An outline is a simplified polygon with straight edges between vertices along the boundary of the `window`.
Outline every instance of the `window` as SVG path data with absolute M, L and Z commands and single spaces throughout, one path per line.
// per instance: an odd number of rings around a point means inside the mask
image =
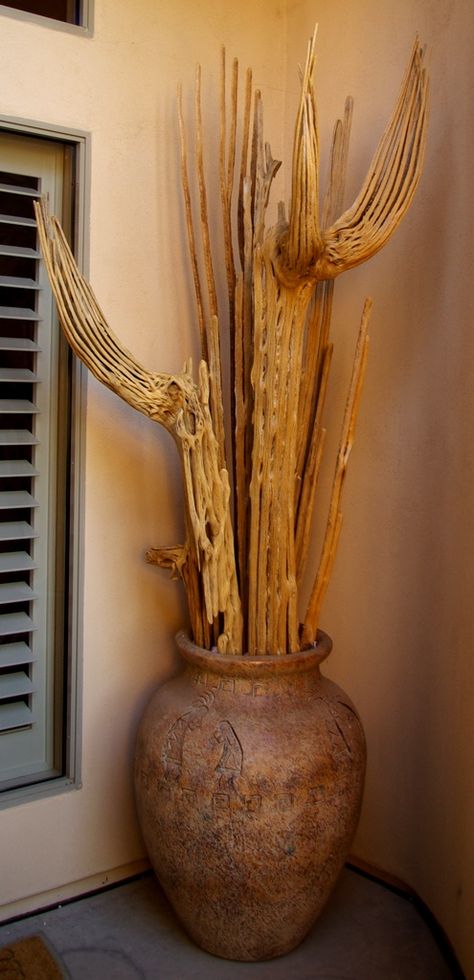
M 92 27 L 92 0 L 0 0 L 0 13 L 9 13 L 18 18 L 25 19 L 25 14 L 27 19 L 48 18 L 51 22 L 50 26 L 60 27 L 64 25 L 71 25 L 85 29 L 85 33 L 90 33 L 87 29 Z
M 52 211 L 60 216 L 66 230 L 71 229 L 74 148 L 62 142 L 0 132 L 0 625 L 0 790 L 51 779 L 68 772 L 69 665 L 70 553 L 69 545 L 71 486 L 72 381 L 71 356 L 57 324 L 52 297 L 38 249 L 33 203 L 41 194 L 48 194 Z

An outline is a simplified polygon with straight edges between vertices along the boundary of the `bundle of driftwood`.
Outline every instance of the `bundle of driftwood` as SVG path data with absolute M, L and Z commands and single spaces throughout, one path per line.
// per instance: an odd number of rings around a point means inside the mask
M 252 91 L 252 73 L 247 71 L 243 113 L 238 117 L 238 61 L 233 61 L 230 86 L 226 82 L 226 61 L 222 53 L 220 123 L 220 186 L 228 296 L 226 312 L 218 310 L 205 179 L 200 68 L 196 76 L 192 179 L 181 97 L 179 93 L 182 186 L 203 357 L 195 378 L 190 360 L 179 375 L 153 373 L 137 362 L 108 326 L 91 289 L 79 271 L 58 221 L 48 215 L 45 202 L 37 210 L 40 240 L 63 329 L 73 349 L 96 377 L 137 409 L 163 425 L 173 435 L 183 464 L 186 541 L 175 548 L 151 548 L 146 559 L 170 570 L 183 580 L 187 594 L 192 635 L 196 644 L 228 654 L 275 655 L 294 652 L 315 643 L 321 606 L 332 568 L 341 526 L 341 493 L 353 436 L 367 355 L 370 300 L 365 303 L 360 326 L 321 554 L 306 613 L 300 625 L 297 596 L 307 560 L 312 516 L 325 435 L 323 412 L 332 352 L 329 336 L 335 277 L 371 257 L 385 244 L 409 207 L 421 173 L 427 118 L 427 81 L 422 49 L 416 41 L 395 109 L 370 166 L 365 182 L 353 205 L 342 213 L 352 107 L 350 97 L 334 130 L 328 185 L 321 214 L 319 203 L 319 142 L 313 80 L 316 36 L 309 43 L 295 130 L 289 217 L 280 203 L 276 225 L 266 231 L 265 216 L 272 182 L 279 166 L 264 138 L 261 93 Z M 230 333 L 231 379 L 231 438 L 226 446 L 220 334 L 223 324 Z

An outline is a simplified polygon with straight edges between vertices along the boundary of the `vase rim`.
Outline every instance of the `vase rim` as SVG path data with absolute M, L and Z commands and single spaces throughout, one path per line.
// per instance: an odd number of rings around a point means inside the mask
M 234 674 L 238 672 L 257 674 L 302 672 L 314 669 L 328 657 L 332 648 L 332 639 L 322 631 L 318 630 L 315 644 L 301 651 L 284 655 L 272 655 L 254 656 L 235 654 L 221 654 L 215 646 L 209 650 L 196 645 L 184 630 L 178 632 L 175 637 L 179 652 L 185 660 L 192 664 L 221 673 Z

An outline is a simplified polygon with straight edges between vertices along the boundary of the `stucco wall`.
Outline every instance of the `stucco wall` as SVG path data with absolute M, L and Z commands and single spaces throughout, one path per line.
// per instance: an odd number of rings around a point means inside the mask
M 424 175 L 410 212 L 386 249 L 366 265 L 348 273 L 336 283 L 335 331 L 336 355 L 328 415 L 341 411 L 355 333 L 366 294 L 374 297 L 368 372 L 343 505 L 345 516 L 338 559 L 321 621 L 335 641 L 327 672 L 352 695 L 362 714 L 368 740 L 368 775 L 362 818 L 353 852 L 410 883 L 428 904 L 452 940 L 469 976 L 474 976 L 473 918 L 474 914 L 474 782 L 472 777 L 474 678 L 473 653 L 474 624 L 473 495 L 474 335 L 472 316 L 473 211 L 472 168 L 474 137 L 472 110 L 472 55 L 474 19 L 470 0 L 370 0 L 309 3 L 288 3 L 288 94 L 287 139 L 298 83 L 290 68 L 304 57 L 304 40 L 319 19 L 317 81 L 324 162 L 334 119 L 341 113 L 346 93 L 356 98 L 346 205 L 354 199 L 393 105 L 416 32 L 428 46 L 428 63 L 432 81 L 430 129 Z

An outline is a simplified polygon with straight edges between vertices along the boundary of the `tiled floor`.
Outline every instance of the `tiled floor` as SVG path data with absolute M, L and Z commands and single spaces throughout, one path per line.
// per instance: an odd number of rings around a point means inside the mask
M 154 878 L 150 875 L 56 909 L 0 927 L 0 947 L 24 936 L 42 933 L 60 956 L 72 980 L 194 980 L 453 980 L 454 976 L 429 929 L 412 903 L 384 887 L 346 869 L 329 905 L 306 940 L 297 950 L 278 960 L 253 964 L 230 962 L 218 959 L 196 948 L 182 931 Z

